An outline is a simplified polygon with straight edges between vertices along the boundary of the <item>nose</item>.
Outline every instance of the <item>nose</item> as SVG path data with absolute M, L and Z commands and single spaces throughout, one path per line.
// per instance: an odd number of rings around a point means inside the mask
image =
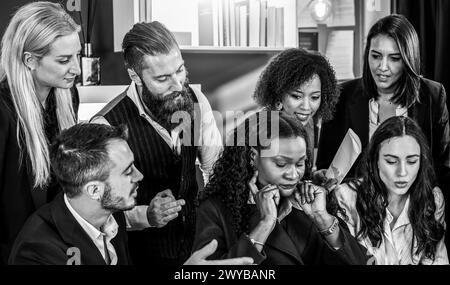
M 387 57 L 383 57 L 383 58 L 380 63 L 379 69 L 382 71 L 387 71 L 388 69 L 388 61 Z
M 80 75 L 81 73 L 80 63 L 77 57 L 74 57 L 74 59 L 71 67 L 70 70 L 71 73 L 76 75 Z
M 406 162 L 400 162 L 400 163 L 397 169 L 397 175 L 400 177 L 405 177 L 408 173 L 407 171 Z
M 310 100 L 308 96 L 304 96 L 301 101 L 300 106 L 301 109 L 304 110 L 309 111 L 310 109 Z
M 296 166 L 294 165 L 291 167 L 290 167 L 286 173 L 285 177 L 290 180 L 298 180 L 299 178 L 299 173 Z
M 174 92 L 178 92 L 182 91 L 183 86 L 183 82 L 182 78 L 181 78 L 175 74 L 171 76 L 171 91 Z
M 135 166 L 135 174 L 133 178 L 133 182 L 138 182 L 142 180 L 144 176 L 143 175 Z

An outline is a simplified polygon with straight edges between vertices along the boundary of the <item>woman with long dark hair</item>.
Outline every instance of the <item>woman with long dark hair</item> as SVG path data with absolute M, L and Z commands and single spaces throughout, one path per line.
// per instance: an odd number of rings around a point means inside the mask
M 444 241 L 445 227 L 444 216 L 445 206 L 443 194 L 439 188 L 435 186 L 435 174 L 426 138 L 417 124 L 410 118 L 400 116 L 388 119 L 380 125 L 373 135 L 364 155 L 358 168 L 358 179 L 339 186 L 333 192 L 334 198 L 340 207 L 339 214 L 346 221 L 350 231 L 375 259 L 376 264 L 448 264 L 447 250 Z
M 308 177 L 309 166 L 308 143 L 306 132 L 297 118 L 281 112 L 273 112 L 265 110 L 257 113 L 236 128 L 228 140 L 227 145 L 216 164 L 210 181 L 201 195 L 197 218 L 196 235 L 193 250 L 198 249 L 214 239 L 218 240 L 218 247 L 211 259 L 220 259 L 247 256 L 252 257 L 256 264 L 364 264 L 366 260 L 366 252 L 347 231 L 345 224 L 340 225 L 338 218 L 329 214 L 325 207 L 325 190 L 306 181 L 300 182 L 304 176 Z M 315 202 L 307 203 L 311 198 L 301 200 L 298 192 L 314 188 Z

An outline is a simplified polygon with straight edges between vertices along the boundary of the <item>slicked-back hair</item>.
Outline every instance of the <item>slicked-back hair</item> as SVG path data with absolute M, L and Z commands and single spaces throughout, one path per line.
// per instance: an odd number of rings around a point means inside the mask
M 142 69 L 142 58 L 146 55 L 154 56 L 160 54 L 167 54 L 174 48 L 180 49 L 173 34 L 161 23 L 157 21 L 147 23 L 145 22 L 135 24 L 129 32 L 127 32 L 123 39 L 122 48 L 126 67 L 134 70 L 139 73 Z
M 275 111 L 278 102 L 282 102 L 283 99 L 288 93 L 297 89 L 312 79 L 314 75 L 319 76 L 321 83 L 321 103 L 315 117 L 322 118 L 323 121 L 328 121 L 332 119 L 336 104 L 339 98 L 339 91 L 335 72 L 327 59 L 318 53 L 310 52 L 300 48 L 291 48 L 283 51 L 273 57 L 260 76 L 253 96 L 256 102 L 261 106 Z
M 372 39 L 380 35 L 384 35 L 392 38 L 397 45 L 404 65 L 403 73 L 399 81 L 392 101 L 404 107 L 408 107 L 412 104 L 419 101 L 420 80 L 421 68 L 420 48 L 418 36 L 412 24 L 402 15 L 393 14 L 385 17 L 377 21 L 371 28 L 368 34 L 366 46 L 364 54 L 363 79 L 363 83 L 365 90 L 369 96 L 376 99 L 378 95 L 377 87 L 371 73 L 368 59 L 370 55 L 370 51 Z
M 108 179 L 110 170 L 113 165 L 109 157 L 107 147 L 111 140 L 128 140 L 128 131 L 125 125 L 115 127 L 103 124 L 79 124 L 63 131 L 55 140 L 51 147 L 51 165 L 57 180 L 69 198 L 79 195 L 83 186 L 90 181 L 105 181 Z

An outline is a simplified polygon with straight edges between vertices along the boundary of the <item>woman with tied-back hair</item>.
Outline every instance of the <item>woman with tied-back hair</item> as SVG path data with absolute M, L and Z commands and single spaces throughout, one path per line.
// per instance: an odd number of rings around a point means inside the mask
M 340 224 L 338 218 L 329 214 L 325 207 L 325 189 L 302 180 L 304 176 L 308 177 L 309 167 L 307 151 L 308 140 L 306 132 L 297 118 L 282 112 L 264 110 L 251 116 L 235 129 L 214 168 L 212 176 L 204 191 L 200 193 L 200 204 L 197 217 L 196 234 L 193 250 L 199 249 L 213 239 L 217 239 L 218 247 L 210 259 L 221 259 L 247 256 L 252 257 L 256 264 L 271 265 L 331 264 L 365 264 L 367 256 L 366 251 L 351 235 L 346 228 L 345 223 Z M 316 201 L 312 204 L 299 199 L 299 192 L 310 188 L 315 189 Z
M 440 189 L 435 186 L 435 176 L 430 153 L 426 138 L 418 125 L 410 118 L 400 116 L 388 119 L 380 125 L 374 133 L 365 152 L 358 169 L 358 179 L 352 180 L 348 183 L 340 185 L 331 193 L 332 200 L 337 201 L 338 216 L 346 221 L 351 233 L 367 248 L 369 253 L 373 255 L 375 264 L 388 265 L 427 264 L 449 264 L 444 238 L 446 225 L 444 220 L 445 204 L 443 195 Z
M 25 221 L 34 211 L 54 195 L 56 184 L 52 184 L 48 145 L 60 131 L 75 124 L 79 101 L 77 93 L 71 90 L 76 76 L 80 74 L 80 70 L 78 57 L 81 49 L 78 33 L 80 28 L 59 4 L 48 2 L 33 2 L 22 7 L 14 14 L 3 36 L 1 45 L 0 92 L 0 263 L 6 263 L 11 245 Z

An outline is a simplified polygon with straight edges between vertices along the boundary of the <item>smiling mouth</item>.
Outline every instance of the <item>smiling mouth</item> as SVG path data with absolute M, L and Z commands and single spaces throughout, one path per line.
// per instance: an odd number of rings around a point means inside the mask
M 385 81 L 389 79 L 391 77 L 387 75 L 378 74 L 377 76 L 381 81 Z
M 295 113 L 298 118 L 303 121 L 307 120 L 310 116 L 310 114 Z
M 290 190 L 294 189 L 297 185 L 298 184 L 292 184 L 288 185 L 278 185 L 278 187 L 282 190 Z

